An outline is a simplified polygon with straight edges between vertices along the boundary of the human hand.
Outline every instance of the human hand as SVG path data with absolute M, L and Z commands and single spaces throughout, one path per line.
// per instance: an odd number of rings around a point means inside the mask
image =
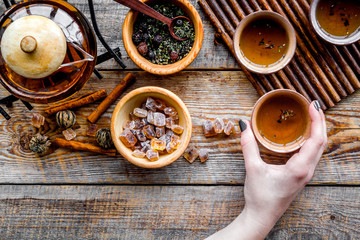
M 312 178 L 315 168 L 318 163 L 327 143 L 325 116 L 317 102 L 312 102 L 309 108 L 309 112 L 311 120 L 311 134 L 299 151 L 292 156 L 285 165 L 271 165 L 264 162 L 260 157 L 258 146 L 254 136 L 249 126 L 249 122 L 245 122 L 247 127 L 241 134 L 241 143 L 245 160 L 246 176 L 244 189 L 245 201 L 245 206 L 244 211 L 251 216 L 255 223 L 262 225 L 265 231 L 259 234 L 265 237 L 268 232 L 285 211 L 293 200 L 304 187 Z
M 227 227 L 211 236 L 209 239 L 264 239 L 275 224 L 285 211 L 296 196 L 312 178 L 316 166 L 319 161 L 327 143 L 325 116 L 318 102 L 315 101 L 310 104 L 309 111 L 311 122 L 311 134 L 299 151 L 292 156 L 285 165 L 271 165 L 266 163 L 261 159 L 258 146 L 248 121 L 239 121 L 242 132 L 241 137 L 241 144 L 245 161 L 246 175 L 244 190 L 245 200 L 245 206 L 243 212 Z

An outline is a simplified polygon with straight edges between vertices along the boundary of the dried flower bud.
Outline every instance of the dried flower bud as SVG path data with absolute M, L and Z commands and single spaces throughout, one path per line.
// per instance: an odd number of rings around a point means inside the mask
M 146 56 L 148 52 L 148 47 L 146 43 L 145 42 L 141 42 L 137 48 L 139 52 L 142 56 Z
M 171 61 L 172 60 L 174 61 L 178 59 L 178 53 L 174 51 L 173 50 L 170 54 Z
M 154 43 L 158 45 L 160 45 L 162 43 L 163 39 L 164 38 L 160 35 L 156 35 L 154 38 Z
M 51 143 L 47 136 L 43 135 L 42 135 L 39 133 L 36 134 L 36 135 L 31 138 L 29 145 L 30 150 L 36 153 L 42 154 L 47 152 L 48 151 L 51 144 Z
M 56 113 L 56 121 L 59 127 L 68 128 L 73 127 L 76 122 L 76 117 L 75 113 L 69 110 L 63 110 L 65 111 L 60 111 Z
M 139 25 L 139 29 L 143 31 L 147 31 L 146 30 L 148 26 L 148 24 L 147 23 L 143 21 L 143 23 L 142 21 Z
M 139 44 L 142 40 L 142 34 L 139 32 L 137 32 L 133 34 L 132 39 L 135 45 Z
M 150 50 L 148 52 L 148 56 L 150 59 L 154 59 L 155 58 L 155 54 L 154 51 Z
M 177 19 L 175 23 L 176 26 L 182 26 L 183 22 L 181 19 Z
M 113 142 L 111 137 L 111 133 L 109 128 L 102 128 L 98 130 L 96 134 L 96 140 L 99 145 L 100 146 L 106 149 L 109 148 L 111 148 L 113 146 Z
M 143 36 L 143 41 L 146 42 L 149 38 L 149 37 L 148 33 L 144 33 Z

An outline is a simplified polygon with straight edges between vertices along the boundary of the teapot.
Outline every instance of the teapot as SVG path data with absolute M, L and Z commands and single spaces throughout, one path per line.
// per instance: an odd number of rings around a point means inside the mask
M 89 79 L 94 69 L 96 61 L 96 39 L 88 21 L 77 9 L 65 1 L 57 0 L 29 0 L 14 5 L 4 12 L 0 19 L 0 82 L 10 93 L 23 100 L 39 103 L 47 103 L 61 100 L 79 91 Z

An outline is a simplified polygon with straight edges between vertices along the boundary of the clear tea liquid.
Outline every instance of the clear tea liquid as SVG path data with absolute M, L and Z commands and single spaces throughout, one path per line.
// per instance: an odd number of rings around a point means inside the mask
M 350 35 L 356 31 L 360 26 L 360 1 L 354 0 L 321 0 L 318 5 L 316 13 L 316 17 L 319 24 L 324 31 L 334 36 L 342 37 L 346 37 Z
M 306 117 L 304 113 L 308 110 L 303 107 L 297 102 L 293 99 L 284 95 L 280 95 L 275 97 L 270 101 L 267 102 L 262 105 L 258 112 L 257 120 L 257 124 L 260 134 L 268 141 L 276 145 L 283 146 L 289 145 L 301 139 L 302 135 L 306 128 L 305 121 L 306 123 Z
M 289 40 L 285 30 L 280 24 L 272 20 L 268 19 L 261 19 L 255 21 L 244 28 L 242 35 L 240 39 L 240 48 L 244 57 L 249 61 L 260 66 L 266 67 L 270 65 L 274 64 L 281 60 L 285 55 L 288 45 Z

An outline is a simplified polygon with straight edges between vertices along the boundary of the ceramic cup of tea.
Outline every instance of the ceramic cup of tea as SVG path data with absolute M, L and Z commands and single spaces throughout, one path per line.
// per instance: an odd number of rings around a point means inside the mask
M 339 45 L 348 45 L 356 42 L 360 40 L 360 1 L 346 0 L 339 1 L 337 0 L 314 0 L 311 4 L 309 14 L 309 18 L 312 26 L 316 33 L 324 40 L 332 44 Z
M 295 31 L 289 21 L 277 13 L 269 11 L 259 11 L 248 15 L 241 21 L 236 30 L 234 36 L 234 48 L 237 58 L 245 68 L 253 72 L 261 74 L 268 74 L 276 72 L 285 67 L 291 60 L 294 55 L 296 47 L 296 36 Z
M 310 102 L 302 95 L 293 90 L 279 89 L 267 93 L 260 98 L 256 103 L 254 107 L 251 119 L 251 123 L 255 137 L 262 146 L 274 152 L 281 153 L 289 153 L 299 149 L 310 135 L 310 128 L 311 122 L 309 114 L 309 110 Z

